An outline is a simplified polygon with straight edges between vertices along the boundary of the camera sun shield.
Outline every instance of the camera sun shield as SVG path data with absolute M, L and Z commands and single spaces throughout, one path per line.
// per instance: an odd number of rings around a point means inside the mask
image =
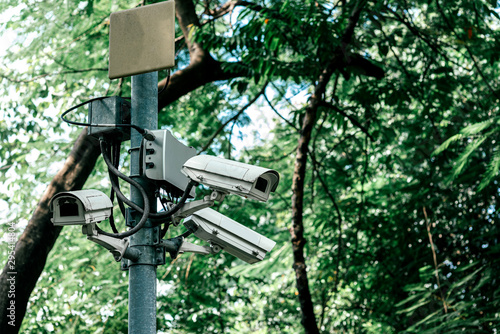
M 225 216 L 210 208 L 206 208 L 195 213 L 184 220 L 184 226 L 194 233 L 194 235 L 203 240 L 207 241 L 214 247 L 220 247 L 227 252 L 250 264 L 263 260 L 267 252 L 271 251 L 276 243 L 268 238 Z
M 207 155 L 200 155 L 191 158 L 183 164 L 182 172 L 192 180 L 203 184 L 211 188 L 225 193 L 229 193 L 264 202 L 268 200 L 270 193 L 275 191 L 279 182 L 279 175 L 277 171 L 226 159 Z
M 95 223 L 108 219 L 110 216 L 113 205 L 110 199 L 105 194 L 100 191 L 90 189 L 92 190 L 83 190 L 57 193 L 51 200 L 50 205 L 50 209 L 53 213 L 52 223 L 56 226 L 75 225 L 83 225 Z

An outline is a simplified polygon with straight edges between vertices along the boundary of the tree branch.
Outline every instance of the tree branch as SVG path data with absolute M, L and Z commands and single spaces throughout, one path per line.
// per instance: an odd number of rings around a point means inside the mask
M 298 133 L 299 131 L 299 130 L 295 125 L 280 114 L 275 108 L 272 104 L 270 100 L 268 98 L 266 94 L 264 93 L 263 95 L 266 101 L 271 108 L 274 112 L 277 115 L 290 126 L 296 130 Z
M 192 27 L 199 27 L 200 23 L 195 11 L 195 7 L 192 0 L 175 0 L 176 17 L 179 25 L 182 31 L 190 53 L 191 61 L 192 63 L 195 58 L 199 57 L 199 53 L 204 53 L 204 51 L 199 43 L 194 42 L 189 38 Z
M 473 62 L 476 69 L 478 73 L 485 83 L 491 92 L 493 96 L 498 97 L 497 93 L 493 88 L 489 82 L 493 81 L 486 77 L 478 63 L 475 57 L 466 42 L 464 45 L 469 56 Z M 439 2 L 439 0 L 436 0 L 436 5 L 446 24 L 453 34 L 456 34 L 454 28 L 449 21 L 441 6 Z
M 311 158 L 313 166 L 313 168 L 316 173 L 321 184 L 323 189 L 327 195 L 331 202 L 335 210 L 337 217 L 337 227 L 338 231 L 337 248 L 338 252 L 337 253 L 336 270 L 333 272 L 336 272 L 335 281 L 334 285 L 332 288 L 333 291 L 336 291 L 338 285 L 340 273 L 340 263 L 342 247 L 342 225 L 343 221 L 341 212 L 337 203 L 327 184 L 321 176 L 318 169 L 318 164 L 314 154 L 311 154 Z
M 263 7 L 254 3 L 248 1 L 238 0 L 232 0 L 225 3 L 216 9 L 215 10 L 211 10 L 208 8 L 206 8 L 204 14 L 212 16 L 215 19 L 225 15 L 233 11 L 236 6 L 242 6 L 249 7 L 257 11 L 259 11 L 263 9 Z
M 328 108 L 335 110 L 335 111 L 348 119 L 354 126 L 358 128 L 364 133 L 373 141 L 374 141 L 374 139 L 370 134 L 367 129 L 352 116 L 347 114 L 341 109 L 336 106 L 325 101 L 322 101 L 321 105 Z
M 243 65 L 239 71 L 228 71 L 223 69 L 223 63 L 217 61 L 204 49 L 202 45 L 189 39 L 190 31 L 193 26 L 199 27 L 200 23 L 192 0 L 176 0 L 176 16 L 182 31 L 190 53 L 190 62 L 187 67 L 172 74 L 167 86 L 158 97 L 158 106 L 160 110 L 180 97 L 210 82 L 225 80 L 248 75 L 248 71 L 245 71 Z M 161 88 L 167 84 L 167 77 L 157 85 Z
M 446 302 L 444 294 L 442 290 L 440 282 L 439 275 L 436 252 L 432 236 L 430 223 L 429 223 L 427 214 L 426 209 L 427 208 L 423 207 L 423 211 L 425 220 L 426 228 L 433 257 L 434 269 L 437 284 L 440 294 L 445 314 L 449 313 L 448 312 L 448 306 Z
M 362 0 L 355 4 L 348 21 L 348 24 L 341 38 L 341 43 L 334 51 L 330 60 L 319 76 L 313 93 L 306 108 L 301 130 L 301 134 L 299 138 L 292 182 L 292 226 L 290 230 L 294 261 L 293 267 L 296 275 L 296 284 L 298 292 L 299 301 L 302 312 L 302 317 L 301 321 L 306 333 L 319 333 L 311 295 L 309 288 L 304 252 L 304 247 L 307 241 L 304 236 L 303 211 L 304 203 L 304 187 L 306 175 L 307 156 L 309 152 L 308 147 L 316 121 L 318 108 L 321 106 L 327 86 L 334 71 L 346 61 L 347 49 L 351 41 L 362 10 L 366 1 Z
M 229 123 L 234 122 L 254 103 L 255 103 L 258 98 L 263 94 L 264 94 L 265 90 L 267 87 L 268 83 L 266 82 L 260 91 L 241 109 L 232 117 L 221 125 L 218 129 L 211 137 L 208 141 L 203 147 L 197 154 L 199 154 L 205 151 L 209 148 L 213 141 L 222 131 Z
M 207 57 L 203 56 L 193 61 L 185 68 L 177 71 L 171 75 L 170 80 L 167 86 L 160 94 L 158 98 L 159 111 L 166 106 L 192 91 L 208 83 L 213 82 L 227 80 L 239 77 L 248 76 L 248 72 L 244 70 L 231 72 L 223 70 L 220 62 L 215 61 L 211 56 Z M 159 82 L 158 86 L 160 90 L 166 83 L 167 77 Z

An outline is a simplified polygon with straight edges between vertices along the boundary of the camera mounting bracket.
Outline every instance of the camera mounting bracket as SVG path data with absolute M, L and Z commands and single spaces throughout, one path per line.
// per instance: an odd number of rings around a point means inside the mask
M 225 198 L 226 194 L 220 191 L 213 190 L 211 194 L 206 196 L 201 200 L 191 201 L 193 202 L 185 203 L 172 217 L 172 222 L 176 227 L 181 220 L 187 217 L 200 210 L 213 206 L 215 201 L 221 201 Z M 167 203 L 169 210 L 175 205 L 172 203 Z
M 129 248 L 129 242 L 128 238 L 120 239 L 107 236 L 99 234 L 95 225 L 95 223 L 82 226 L 82 233 L 87 235 L 87 239 L 96 243 L 102 246 L 110 251 L 113 255 L 115 261 L 119 262 L 124 258 L 129 259 L 134 261 L 138 259 L 140 255 L 139 251 L 135 249 Z

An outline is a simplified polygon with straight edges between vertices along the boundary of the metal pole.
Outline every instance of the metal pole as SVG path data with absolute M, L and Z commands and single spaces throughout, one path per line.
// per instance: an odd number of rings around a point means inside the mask
M 138 261 L 129 262 L 129 329 L 128 334 L 148 334 L 156 333 L 156 283 L 157 247 L 153 246 L 157 243 L 158 228 L 153 228 L 149 220 L 145 226 L 130 238 L 130 247 L 137 249 L 142 253 Z M 137 75 L 132 77 L 131 123 L 145 129 L 156 130 L 158 126 L 158 101 L 157 96 L 158 72 Z M 140 175 L 140 149 L 142 137 L 136 130 L 131 129 L 131 176 L 142 185 L 150 196 L 151 212 L 155 212 L 156 206 L 154 195 L 154 188 L 146 178 Z M 144 202 L 139 191 L 131 186 L 131 197 L 132 201 L 142 206 Z M 137 212 L 132 212 L 129 225 L 133 225 L 140 220 L 141 215 Z

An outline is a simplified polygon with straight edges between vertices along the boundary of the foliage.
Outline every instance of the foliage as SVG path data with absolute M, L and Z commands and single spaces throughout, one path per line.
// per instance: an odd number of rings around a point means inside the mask
M 319 112 L 310 147 L 304 215 L 308 275 L 319 326 L 323 333 L 496 333 L 500 325 L 498 275 L 498 214 L 500 154 L 498 148 L 499 7 L 496 1 L 385 1 L 366 1 L 351 47 L 345 51 L 346 62 L 332 77 Z M 159 122 L 200 152 L 219 129 L 223 128 L 204 151 L 280 170 L 280 187 L 267 205 L 229 197 L 216 209 L 278 242 L 267 260 L 250 267 L 224 252 L 210 258 L 186 254 L 158 269 L 158 329 L 167 333 L 298 333 L 301 326 L 293 273 L 289 232 L 292 174 L 298 135 L 305 107 L 322 69 L 348 23 L 354 1 L 271 1 L 245 3 L 213 21 L 209 10 L 217 10 L 223 1 L 198 2 L 196 8 L 203 24 L 190 32 L 217 60 L 224 61 L 227 72 L 244 67 L 250 76 L 205 85 L 160 111 Z M 137 3 L 100 1 L 54 3 L 36 2 L 32 5 L 2 2 L 2 12 L 17 6 L 19 14 L 2 27 L 19 33 L 17 45 L 6 52 L 4 64 L 23 64 L 0 67 L 2 98 L 0 180 L 7 191 L 0 198 L 9 203 L 9 219 L 17 219 L 21 230 L 43 188 L 68 152 L 73 134 L 54 117 L 63 109 L 89 97 L 116 94 L 128 95 L 129 81 L 111 82 L 105 77 L 108 15 L 113 11 L 133 7 Z M 34 293 L 23 327 L 24 332 L 125 333 L 127 314 L 127 280 L 107 252 L 84 240 L 76 229 L 66 228 L 55 246 Z M 272 132 L 267 136 L 260 128 L 254 131 L 264 139 L 248 135 L 257 116 L 258 108 L 273 116 Z M 85 187 L 108 188 L 102 161 Z M 189 63 L 189 50 L 178 47 L 177 70 Z M 249 108 L 239 115 L 239 111 L 267 85 L 263 95 Z M 385 72 L 385 77 L 376 76 L 375 67 Z M 175 237 L 181 230 L 172 228 L 168 234 Z M 235 145 L 242 136 L 245 147 Z

